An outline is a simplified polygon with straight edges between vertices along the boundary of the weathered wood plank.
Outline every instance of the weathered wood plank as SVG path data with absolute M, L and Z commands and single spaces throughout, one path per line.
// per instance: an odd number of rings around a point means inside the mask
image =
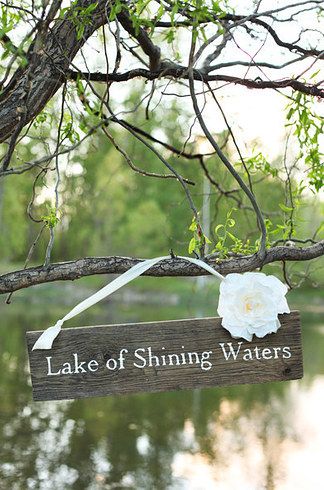
M 220 318 L 189 319 L 146 323 L 100 326 L 63 329 L 54 343 L 53 349 L 48 351 L 31 350 L 41 332 L 26 332 L 34 400 L 55 400 L 143 392 L 153 392 L 252 383 L 298 379 L 303 376 L 301 337 L 299 313 L 295 311 L 287 315 L 281 315 L 280 319 L 282 326 L 277 333 L 249 342 L 233 339 L 227 331 L 222 328 Z

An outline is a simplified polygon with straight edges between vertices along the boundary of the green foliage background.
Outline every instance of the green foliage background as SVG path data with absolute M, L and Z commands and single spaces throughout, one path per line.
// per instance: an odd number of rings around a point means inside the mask
M 131 170 L 123 158 L 102 134 L 93 138 L 85 154 L 75 153 L 63 172 L 60 190 L 59 223 L 54 227 L 56 236 L 52 259 L 56 261 L 94 255 L 127 255 L 145 257 L 168 253 L 170 247 L 178 254 L 187 254 L 192 231 L 188 230 L 193 216 L 179 183 L 173 179 L 157 179 L 141 175 Z M 17 176 L 11 176 L 1 181 L 0 240 L 1 262 L 15 262 L 25 260 L 29 249 L 44 222 L 48 223 L 51 202 L 44 190 L 53 188 L 54 171 L 44 180 L 38 179 L 35 188 L 36 199 L 30 210 L 37 223 L 27 218 L 26 211 L 32 196 L 33 183 L 39 169 Z M 243 208 L 238 210 L 235 201 L 227 197 L 220 199 L 217 190 L 211 186 L 210 205 L 211 213 L 210 248 L 221 252 L 223 258 L 238 245 L 245 254 L 253 252 L 259 233 L 257 229 L 253 212 L 244 209 L 250 204 L 242 197 Z M 259 154 L 247 161 L 254 180 L 264 179 L 253 187 L 262 210 L 268 214 L 269 245 L 277 239 L 287 239 L 290 226 L 290 210 L 284 181 L 277 178 L 276 168 L 281 165 L 281 161 L 269 163 Z M 308 196 L 303 197 L 299 191 L 300 182 L 291 182 L 295 193 L 294 232 L 301 238 L 311 236 L 320 220 L 324 204 Z M 175 104 L 168 110 L 168 121 L 164 120 L 162 111 L 155 111 L 146 122 L 139 112 L 129 120 L 151 133 L 163 127 L 163 140 L 181 149 L 183 139 L 182 128 L 179 122 L 178 109 Z M 109 128 L 115 138 L 132 158 L 135 164 L 142 169 L 162 173 L 166 172 L 160 161 L 144 146 L 124 131 Z M 203 172 L 197 160 L 187 160 L 167 152 L 166 156 L 172 165 L 184 176 L 196 182 L 190 189 L 198 209 L 202 209 L 203 191 Z M 226 172 L 217 157 L 212 156 L 205 160 L 209 171 L 226 191 L 237 186 Z M 48 238 L 48 228 L 45 229 L 33 253 L 33 262 L 42 263 Z M 26 162 L 33 157 L 32 146 L 24 148 Z M 185 151 L 198 151 L 194 144 L 188 144 Z M 136 94 L 129 97 L 129 106 L 135 102 Z M 230 223 L 224 236 L 226 222 Z M 219 142 L 225 135 L 218 135 Z

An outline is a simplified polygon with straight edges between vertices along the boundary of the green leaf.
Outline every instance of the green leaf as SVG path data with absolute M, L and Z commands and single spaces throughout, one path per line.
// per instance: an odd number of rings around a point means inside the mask
M 211 244 L 212 243 L 210 239 L 205 235 L 204 234 L 205 241 L 207 244 Z
M 316 77 L 320 72 L 320 70 L 317 70 L 317 71 L 313 73 L 310 77 L 310 79 L 312 79 Z
M 188 252 L 189 254 L 193 253 L 194 249 L 195 251 L 196 245 L 196 240 L 194 237 L 190 240 L 188 248 Z
M 293 211 L 293 208 L 291 207 L 289 207 L 281 203 L 279 203 L 279 206 L 283 211 L 288 213 L 289 212 Z
M 192 231 L 196 231 L 197 229 L 197 224 L 194 218 L 191 224 L 190 223 L 189 230 Z
M 290 121 L 291 117 L 295 111 L 296 110 L 292 107 L 291 107 L 288 112 L 286 117 L 288 121 L 289 119 Z

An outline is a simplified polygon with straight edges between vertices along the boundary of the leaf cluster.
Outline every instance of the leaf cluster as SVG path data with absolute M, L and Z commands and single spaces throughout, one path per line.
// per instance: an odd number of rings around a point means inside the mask
M 53 207 L 48 205 L 47 208 L 47 214 L 42 216 L 41 217 L 42 222 L 44 223 L 46 227 L 50 229 L 54 229 L 60 221 L 60 217 L 58 211 Z
M 320 145 L 319 141 L 324 129 L 324 120 L 318 115 L 313 112 L 314 98 L 308 96 L 299 92 L 293 100 L 287 106 L 287 113 L 286 117 L 287 121 L 286 127 L 294 127 L 294 134 L 298 140 L 300 148 L 299 158 L 303 160 L 308 169 L 308 173 L 309 183 L 317 193 L 324 185 L 324 171 L 323 154 L 320 149 Z M 316 73 L 312 75 L 317 76 Z

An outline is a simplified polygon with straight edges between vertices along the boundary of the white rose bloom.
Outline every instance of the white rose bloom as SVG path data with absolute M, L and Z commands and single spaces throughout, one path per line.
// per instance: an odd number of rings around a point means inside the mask
M 242 274 L 234 273 L 227 275 L 220 285 L 220 292 L 218 308 L 218 313 L 222 319 L 222 326 L 229 331 L 234 338 L 243 338 L 251 342 L 254 333 L 257 337 L 261 338 L 270 333 L 276 332 L 280 326 L 278 318 L 278 313 L 291 313 L 285 296 L 288 290 L 287 286 L 274 276 L 261 273 L 246 272 Z

